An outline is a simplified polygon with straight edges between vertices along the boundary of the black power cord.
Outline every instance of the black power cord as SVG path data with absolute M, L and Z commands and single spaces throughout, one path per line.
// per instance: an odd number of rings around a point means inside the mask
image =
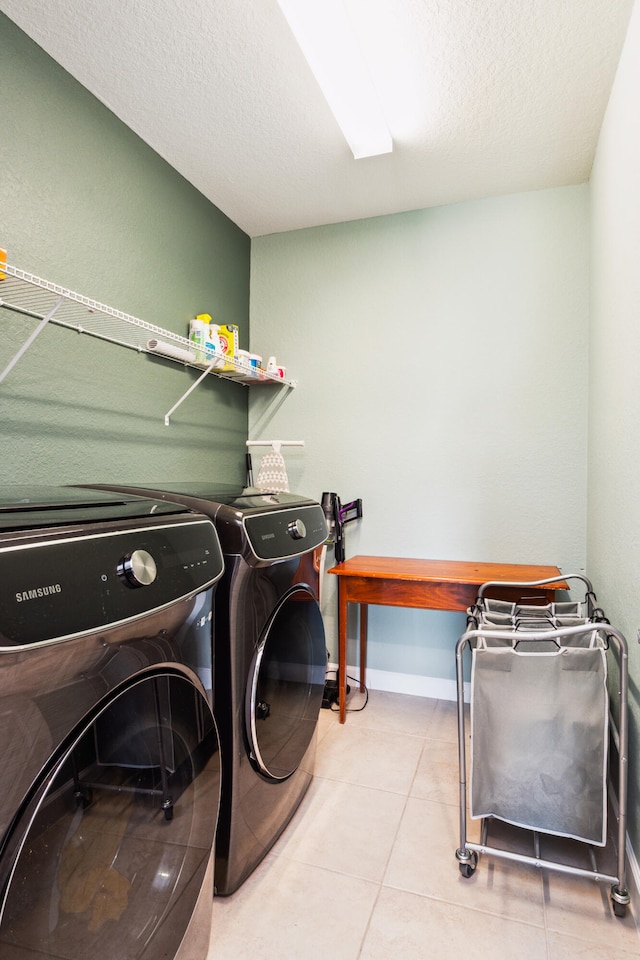
M 336 679 L 328 679 L 329 673 L 325 682 L 325 690 L 322 704 L 322 708 L 329 709 L 333 712 L 339 712 L 339 695 L 337 679 L 337 670 L 328 672 L 334 675 Z M 369 694 L 365 685 L 364 694 L 364 702 L 358 707 L 346 707 L 346 712 L 361 712 L 367 706 Z M 359 685 L 359 681 L 354 678 L 347 675 L 347 680 Z M 347 683 L 347 695 L 351 693 L 351 689 Z

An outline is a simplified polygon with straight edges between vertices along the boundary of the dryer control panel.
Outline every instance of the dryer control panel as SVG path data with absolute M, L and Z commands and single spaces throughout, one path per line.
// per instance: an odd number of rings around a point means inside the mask
M 327 539 L 328 529 L 323 510 L 319 504 L 301 505 L 295 507 L 246 516 L 243 521 L 246 535 L 253 552 L 259 560 L 271 561 L 295 557 L 310 551 L 321 545 Z

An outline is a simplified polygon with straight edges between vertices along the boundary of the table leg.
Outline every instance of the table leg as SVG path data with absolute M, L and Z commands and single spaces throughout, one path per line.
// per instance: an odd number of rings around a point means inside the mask
M 368 604 L 360 604 L 360 622 L 359 626 L 360 638 L 360 692 L 363 693 L 365 689 L 366 669 L 367 636 L 368 628 Z
M 344 724 L 346 717 L 346 689 L 347 685 L 346 666 L 347 628 L 347 612 L 348 608 L 347 591 L 339 579 L 338 596 L 339 620 L 339 642 L 338 671 L 339 723 Z

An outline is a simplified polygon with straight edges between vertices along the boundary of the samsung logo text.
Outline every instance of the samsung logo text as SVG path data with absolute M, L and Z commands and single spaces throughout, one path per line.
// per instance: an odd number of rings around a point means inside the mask
M 24 602 L 44 597 L 53 594 L 58 594 L 62 592 L 61 584 L 58 583 L 39 587 L 33 589 L 19 592 L 16 593 L 16 599 L 18 603 Z

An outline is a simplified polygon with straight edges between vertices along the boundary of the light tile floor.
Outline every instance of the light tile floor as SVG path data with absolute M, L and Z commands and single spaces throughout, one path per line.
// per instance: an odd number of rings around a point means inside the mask
M 372 691 L 365 711 L 350 714 L 342 727 L 335 713 L 321 711 L 315 779 L 293 820 L 264 862 L 232 897 L 215 899 L 209 960 L 255 960 L 255 956 L 283 960 L 446 960 L 456 957 L 498 960 L 639 960 L 640 940 L 635 921 L 639 905 L 632 889 L 632 903 L 624 920 L 613 917 L 607 885 L 484 855 L 472 879 L 462 879 L 455 856 L 459 831 L 456 704 Z M 522 837 L 512 836 L 512 848 L 517 851 Z M 615 874 L 615 866 L 604 864 L 600 867 Z M 564 863 L 575 854 L 565 851 Z

